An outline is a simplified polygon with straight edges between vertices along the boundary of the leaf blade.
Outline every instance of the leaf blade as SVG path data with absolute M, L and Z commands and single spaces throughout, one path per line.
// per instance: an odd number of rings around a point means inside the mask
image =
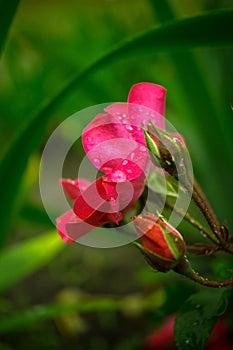
M 58 252 L 65 246 L 56 231 L 53 230 L 52 232 L 46 233 L 38 237 L 35 237 L 18 244 L 14 246 L 4 250 L 0 255 L 0 291 L 2 292 L 9 288 L 23 278 L 24 278 L 38 269 L 42 267 Z
M 15 0 L 7 1 L 1 0 L 0 3 L 0 21 L 1 25 L 0 36 L 0 55 L 1 55 L 6 38 L 9 31 L 10 26 L 12 22 L 18 6 L 20 1 L 19 0 Z
M 0 322 L 0 333 L 5 333 L 24 329 L 24 327 L 29 327 L 34 324 L 45 320 L 53 318 L 58 316 L 76 312 L 83 312 L 81 313 L 93 312 L 114 311 L 120 308 L 120 302 L 116 300 L 108 298 L 98 298 L 100 299 L 86 300 L 81 300 L 80 302 L 68 304 L 54 304 L 42 305 L 34 306 L 28 310 L 22 312 L 8 317 Z
M 193 295 L 188 298 L 182 307 L 176 319 L 175 328 L 175 335 L 177 344 L 180 350 L 204 349 L 205 344 L 212 329 L 217 320 L 225 311 L 227 307 L 230 294 L 230 289 L 219 289 L 211 290 L 207 289 Z

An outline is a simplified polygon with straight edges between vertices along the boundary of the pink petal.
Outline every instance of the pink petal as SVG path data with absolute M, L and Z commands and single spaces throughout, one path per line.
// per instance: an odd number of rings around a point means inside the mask
M 121 221 L 121 215 L 118 211 L 117 208 L 113 209 L 112 202 L 115 201 L 114 194 L 117 198 L 117 192 L 115 192 L 113 188 L 109 193 L 103 184 L 104 178 L 105 177 L 101 177 L 93 183 L 76 199 L 73 210 L 79 219 L 84 221 L 94 226 L 100 226 L 108 222 L 115 222 L 117 225 L 120 219 Z
M 111 203 L 112 210 L 120 212 L 125 212 L 128 207 L 129 207 L 139 198 L 143 191 L 145 184 L 146 175 L 141 171 L 141 175 L 135 179 L 131 181 L 114 182 L 109 180 L 110 176 L 104 177 L 103 181 L 103 185 L 107 193 L 111 196 L 111 200 L 110 205 Z
M 71 243 L 75 241 L 79 238 L 85 235 L 95 228 L 90 224 L 86 223 L 86 222 L 79 219 L 71 209 L 56 219 L 56 221 L 57 229 L 60 235 L 64 242 L 69 243 Z M 99 226 L 107 222 L 102 221 Z
M 103 207 L 106 202 L 107 198 L 107 195 L 105 190 L 102 185 L 102 177 L 98 179 L 87 188 L 81 195 L 77 197 L 75 202 L 74 205 L 74 212 L 78 217 L 80 219 L 84 221 L 90 220 L 93 222 L 97 221 L 98 223 L 99 217 L 104 215 L 104 211 L 100 214 L 98 210 Z
M 63 188 L 71 200 L 73 200 L 77 198 L 90 184 L 90 182 L 84 179 L 74 179 L 76 180 L 68 179 L 61 179 L 61 181 L 60 181 Z
M 158 128 L 164 129 L 164 122 L 163 118 L 165 109 L 165 99 L 166 89 L 160 85 L 149 83 L 143 82 L 145 83 L 134 84 L 129 93 L 128 100 L 129 103 L 140 105 L 149 108 L 157 113 L 150 118 Z
M 73 210 L 70 210 L 68 211 L 56 219 L 56 224 L 57 230 L 61 237 L 64 242 L 69 243 L 73 242 L 74 240 L 68 234 L 66 228 L 66 224 L 68 223 L 77 222 L 78 220 L 77 216 L 74 214 Z
M 138 176 L 138 175 L 135 169 L 139 167 L 139 175 L 144 168 L 147 158 L 147 151 L 145 147 L 145 141 L 143 132 L 140 127 L 132 125 L 120 123 L 115 119 L 115 116 L 109 115 L 101 116 L 101 118 L 97 116 L 98 121 L 94 120 L 95 127 L 91 129 L 91 122 L 89 125 L 87 131 L 85 130 L 82 137 L 84 148 L 89 158 L 94 165 L 106 174 L 111 174 L 116 170 L 124 171 L 127 176 L 127 181 Z M 116 120 L 115 124 L 110 122 Z M 100 121 L 100 126 L 96 123 Z M 118 169 L 118 167 L 122 167 L 122 169 Z

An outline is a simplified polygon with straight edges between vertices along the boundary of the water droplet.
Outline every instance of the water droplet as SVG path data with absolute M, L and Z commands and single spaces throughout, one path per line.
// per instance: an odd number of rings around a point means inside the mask
M 127 165 L 128 164 L 128 160 L 124 160 L 122 163 L 122 165 Z
M 133 160 L 135 156 L 135 155 L 134 151 L 132 154 L 131 152 L 130 159 Z
M 189 338 L 188 340 L 187 338 L 185 341 L 186 344 L 189 344 L 190 342 Z
M 112 181 L 121 182 L 122 182 L 126 180 L 126 174 L 122 171 L 118 170 L 114 172 L 111 177 Z
M 145 152 L 146 151 L 146 147 L 144 146 L 140 146 L 140 148 L 139 148 L 141 152 Z
M 100 160 L 98 158 L 94 158 L 93 161 L 96 166 L 100 165 Z
M 118 119 L 121 120 L 122 120 L 122 116 L 118 116 Z
M 182 158 L 179 165 L 181 166 L 179 167 L 184 167 L 184 160 Z
M 111 173 L 112 169 L 113 168 L 109 167 L 105 166 L 106 167 L 102 167 L 101 170 L 106 173 L 109 174 L 107 173 Z
M 197 326 L 198 324 L 198 322 L 193 322 L 193 326 Z
M 126 172 L 128 173 L 132 173 L 132 170 L 131 169 L 127 169 Z
M 194 307 L 197 309 L 200 308 L 200 304 L 198 304 Z
M 92 141 L 92 137 L 87 137 L 87 141 L 91 142 Z
M 123 115 L 122 113 L 122 117 L 125 118 L 128 116 L 124 113 Z
M 134 128 L 130 125 L 127 125 L 125 126 L 127 130 L 132 131 L 133 129 Z

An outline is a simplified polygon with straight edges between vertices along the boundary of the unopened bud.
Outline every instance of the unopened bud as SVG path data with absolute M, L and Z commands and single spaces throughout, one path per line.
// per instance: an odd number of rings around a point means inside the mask
M 177 179 L 178 177 L 178 171 L 180 174 L 180 169 L 177 169 L 177 166 L 184 163 L 185 159 L 186 148 L 185 143 L 181 135 L 177 134 L 173 134 L 166 131 L 162 130 L 157 127 L 152 123 L 149 123 L 148 130 L 144 130 L 144 133 L 147 144 L 148 149 L 150 150 L 152 154 L 162 167 L 165 170 L 172 176 Z
M 145 256 L 150 264 L 157 270 L 162 272 L 166 272 L 172 269 L 179 263 L 180 259 L 184 256 L 186 249 L 185 243 L 180 233 L 161 218 L 149 213 L 142 217 L 139 216 L 135 218 L 134 223 L 137 230 L 140 234 L 143 234 L 141 238 L 141 244 L 137 244 L 137 245 Z

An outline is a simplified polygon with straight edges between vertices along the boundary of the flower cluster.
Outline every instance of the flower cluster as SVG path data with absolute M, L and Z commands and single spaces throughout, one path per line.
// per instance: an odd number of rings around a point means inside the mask
M 146 175 L 145 175 L 148 158 L 148 152 L 146 146 L 146 142 L 141 125 L 147 125 L 150 120 L 159 128 L 164 129 L 164 116 L 165 96 L 166 90 L 161 86 L 149 83 L 140 83 L 133 86 L 130 91 L 128 98 L 128 103 L 116 103 L 111 105 L 105 109 L 105 114 L 97 115 L 94 119 L 84 130 L 82 136 L 83 147 L 88 157 L 95 167 L 105 174 L 98 178 L 92 184 L 82 179 L 71 180 L 69 179 L 63 179 L 61 183 L 68 196 L 74 201 L 73 209 L 60 216 L 57 220 L 57 229 L 62 239 L 66 242 L 73 242 L 96 227 L 112 222 L 118 225 L 121 220 L 124 213 L 132 206 L 142 193 L 145 185 Z
M 186 256 L 186 252 L 195 252 L 199 254 L 213 253 L 218 250 L 223 250 L 228 253 L 233 253 L 232 239 L 226 226 L 220 224 L 208 201 L 196 180 L 193 182 L 192 170 L 189 164 L 188 152 L 183 136 L 165 130 L 164 112 L 166 91 L 164 87 L 149 83 L 140 83 L 133 86 L 129 93 L 127 103 L 115 103 L 105 108 L 105 113 L 97 115 L 83 131 L 82 136 L 82 143 L 87 156 L 94 166 L 104 174 L 92 182 L 82 179 L 66 179 L 60 180 L 64 190 L 73 202 L 73 208 L 57 218 L 57 229 L 62 239 L 66 242 L 74 242 L 95 228 L 111 223 L 119 225 L 127 211 L 133 207 L 142 194 L 146 183 L 147 172 L 150 168 L 150 156 L 165 174 L 166 182 L 175 181 L 177 187 L 181 186 L 183 192 L 187 192 L 199 208 L 210 228 L 209 230 L 188 213 L 181 214 L 192 225 L 197 228 L 211 240 L 214 246 L 200 245 L 188 246 L 179 232 L 165 221 L 161 216 L 150 213 L 134 217 L 134 224 L 141 238 L 140 243 L 135 243 L 155 270 L 166 272 L 172 269 L 177 273 L 181 274 L 201 284 L 212 287 L 222 287 L 233 284 L 233 277 L 221 282 L 208 280 L 193 270 Z M 165 200 L 165 205 L 173 210 L 169 203 Z M 175 192 L 178 198 L 179 193 Z

